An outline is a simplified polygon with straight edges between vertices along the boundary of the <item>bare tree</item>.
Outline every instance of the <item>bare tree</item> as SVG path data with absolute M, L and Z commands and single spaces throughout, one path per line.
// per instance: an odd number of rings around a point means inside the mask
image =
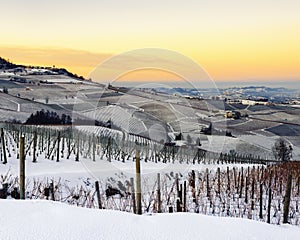
M 283 138 L 279 138 L 275 143 L 272 149 L 275 159 L 281 161 L 287 161 L 291 160 L 292 156 L 292 152 L 293 150 L 292 146 L 284 139 Z

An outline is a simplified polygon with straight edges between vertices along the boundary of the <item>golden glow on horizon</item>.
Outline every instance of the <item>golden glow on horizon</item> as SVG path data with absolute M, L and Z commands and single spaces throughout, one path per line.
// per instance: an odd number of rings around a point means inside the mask
M 42 3 L 35 0 L 21 1 L 13 1 L 4 3 L 0 11 L 0 21 L 5 23 L 1 30 L 0 56 L 7 58 L 14 62 L 29 65 L 55 66 L 66 68 L 74 73 L 88 77 L 95 67 L 110 56 L 134 49 L 149 47 L 168 49 L 178 52 L 194 60 L 207 71 L 212 78 L 217 81 L 234 80 L 238 81 L 249 80 L 300 80 L 300 16 L 298 10 L 300 6 L 300 2 L 296 0 L 274 1 L 267 0 L 263 1 L 256 0 L 245 2 L 231 0 L 225 1 L 218 0 L 204 1 L 191 0 L 187 3 L 179 1 L 150 2 L 142 0 L 131 4 L 113 0 L 106 3 L 100 1 L 88 0 L 84 3 L 53 0 L 51 3 Z M 135 80 L 139 77 L 144 79 L 155 78 L 164 79 L 168 76 L 159 71 L 146 76 L 146 72 L 132 75 Z

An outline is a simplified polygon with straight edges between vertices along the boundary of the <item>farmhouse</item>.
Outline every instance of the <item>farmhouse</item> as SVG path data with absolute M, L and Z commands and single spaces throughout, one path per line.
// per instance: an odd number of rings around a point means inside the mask
M 269 105 L 269 103 L 267 99 L 259 100 L 241 99 L 243 100 L 241 101 L 243 105 L 248 105 L 252 106 L 257 105 Z

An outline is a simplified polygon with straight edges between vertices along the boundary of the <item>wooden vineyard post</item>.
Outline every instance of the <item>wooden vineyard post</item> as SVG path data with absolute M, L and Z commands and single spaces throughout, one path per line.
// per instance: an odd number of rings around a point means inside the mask
M 77 144 L 77 150 L 75 160 L 76 161 L 78 162 L 79 161 L 80 147 L 80 140 L 79 135 L 78 133 Z
M 41 149 L 42 153 L 44 150 L 44 131 L 43 129 L 41 136 L 40 140 L 41 138 Z
M 268 202 L 267 217 L 267 223 L 270 223 L 271 221 L 271 209 L 272 193 L 272 188 L 271 190 L 272 184 L 272 177 L 273 173 L 271 170 L 270 177 L 269 185 L 268 196 Z
M 70 156 L 72 151 L 71 148 L 71 135 L 69 132 L 67 140 L 67 146 L 68 150 L 67 159 L 69 159 L 69 155 Z
M 135 195 L 134 182 L 134 178 L 130 178 L 131 190 L 132 201 L 133 207 L 133 213 L 136 213 L 136 202 Z
M 98 205 L 99 209 L 102 209 L 102 204 L 100 194 L 99 181 L 97 181 L 96 180 L 95 185 L 97 196 Z
M 187 190 L 186 185 L 186 181 L 184 181 L 183 192 L 183 212 L 186 212 L 187 211 L 187 207 L 186 204 L 187 206 L 186 201 L 187 203 L 186 199 L 187 201 L 186 196 L 186 192 Z
M 251 194 L 251 210 L 254 210 L 255 198 L 254 200 L 255 188 L 255 179 L 253 175 L 252 179 Z
M 174 164 L 175 158 L 175 145 L 173 145 L 172 148 L 172 158 Z
M 62 143 L 60 154 L 61 152 L 61 157 L 64 158 L 65 143 L 66 137 L 65 139 L 65 135 L 64 133 L 61 141 Z
M 52 182 L 51 181 L 50 186 L 51 200 L 54 201 L 55 201 L 54 188 L 54 183 Z
M 25 139 L 24 135 L 21 135 L 20 140 L 20 154 L 19 152 L 20 158 L 20 199 L 25 199 L 25 148 L 24 150 L 25 143 Z
M 245 191 L 245 203 L 248 204 L 248 183 L 249 179 L 250 178 L 246 177 Z
M 221 192 L 221 188 L 220 173 L 220 169 L 218 166 L 217 170 L 218 184 L 218 194 L 220 197 Z
M 196 195 L 195 182 L 196 178 L 194 169 L 193 171 L 192 169 L 191 178 L 190 184 L 192 188 L 192 194 L 193 202 L 197 203 L 196 202 Z
M 160 173 L 158 173 L 157 176 L 157 185 L 158 183 L 157 192 L 157 212 L 159 213 L 163 212 L 161 210 L 161 188 L 160 184 L 161 186 L 160 181 Z
M 260 187 L 260 203 L 259 218 L 262 219 L 263 219 L 263 185 L 261 182 Z
M 183 209 L 183 186 L 181 182 L 180 186 L 179 190 L 180 189 L 178 193 L 179 195 L 179 200 L 178 198 L 179 202 L 180 210 L 182 213 Z
M 37 142 L 37 133 L 38 132 L 34 131 L 33 146 L 33 162 L 35 163 L 37 161 L 36 156 Z
M 92 140 L 92 157 L 93 161 L 96 161 L 96 155 L 95 157 L 96 151 L 96 140 L 95 135 L 93 135 Z
M 156 148 L 156 144 L 154 144 L 154 157 L 155 163 L 157 163 L 157 159 Z
M 167 148 L 165 145 L 164 150 L 164 158 L 163 162 L 166 163 L 167 161 Z
M 108 161 L 111 162 L 111 158 L 112 146 L 111 147 L 112 143 L 111 137 L 109 137 L 108 140 L 107 150 L 108 154 Z
M 56 162 L 59 162 L 60 156 L 60 139 L 61 141 L 60 136 L 60 132 L 58 132 L 57 143 L 57 157 Z
M 237 168 L 233 167 L 234 181 L 234 188 L 238 187 L 237 186 L 237 175 L 236 177 L 237 173 L 236 175 L 236 169 Z
M 239 169 L 237 181 L 236 191 L 236 194 L 239 194 L 240 182 L 240 177 L 241 173 Z
M 227 168 L 227 182 L 228 184 L 227 189 L 229 193 L 230 191 L 230 171 L 228 166 Z
M 48 137 L 47 142 L 48 140 L 47 149 L 47 158 L 50 159 L 50 150 L 51 138 L 50 133 L 51 135 L 51 130 L 49 129 L 48 133 Z
M 141 176 L 140 159 L 140 150 L 138 145 L 136 143 L 136 200 L 137 214 L 141 215 L 142 213 L 141 196 Z
M 290 223 L 288 221 L 289 209 L 290 205 L 290 201 L 292 185 L 292 175 L 289 175 L 287 183 L 286 192 L 284 199 L 284 206 L 283 221 L 284 225 L 286 223 Z
M 90 156 L 91 152 L 91 151 L 93 143 L 92 144 L 93 138 L 90 137 L 92 136 L 88 136 L 86 140 L 87 140 L 88 144 L 88 147 L 87 154 L 89 154 Z
M 7 159 L 5 145 L 4 131 L 2 127 L 1 130 L 1 140 L 2 144 L 3 156 L 3 164 L 6 164 L 7 163 Z
M 241 171 L 240 186 L 240 191 L 239 198 L 242 198 L 242 193 L 244 181 L 243 171 L 243 167 L 242 166 Z
M 209 171 L 207 167 L 206 172 L 206 180 L 207 194 L 208 199 L 210 197 L 210 193 L 209 180 Z

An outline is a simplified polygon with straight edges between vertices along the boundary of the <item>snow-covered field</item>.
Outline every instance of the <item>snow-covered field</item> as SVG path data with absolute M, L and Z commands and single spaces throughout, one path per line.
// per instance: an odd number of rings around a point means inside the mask
M 133 112 L 127 111 L 122 108 L 118 106 L 106 106 L 108 107 L 103 107 L 94 111 L 87 112 L 85 115 L 90 118 L 99 120 L 103 122 L 106 122 L 111 120 L 114 124 L 123 129 L 124 129 L 129 132 L 135 133 L 137 134 L 147 130 L 146 126 L 145 125 L 142 121 L 137 119 L 132 116 Z
M 213 240 L 225 239 L 236 240 L 276 240 L 299 239 L 300 231 L 300 227 L 285 225 L 277 226 L 248 220 L 205 216 L 200 214 L 180 213 L 145 215 L 140 216 L 118 211 L 90 209 L 76 207 L 56 202 L 39 200 L 31 201 L 24 201 L 2 200 L 0 202 L 0 238 L 8 240 L 28 239 L 32 240 L 57 239 L 111 239 L 115 240 L 120 239 L 141 239 L 145 240 L 152 239 L 168 239 L 177 240 L 190 239 Z

